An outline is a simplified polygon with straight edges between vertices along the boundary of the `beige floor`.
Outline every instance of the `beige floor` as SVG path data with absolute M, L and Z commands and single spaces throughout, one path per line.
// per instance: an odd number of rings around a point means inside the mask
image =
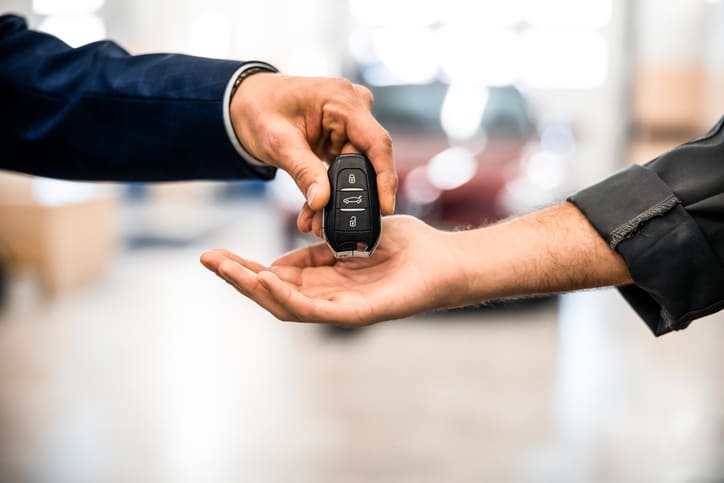
M 13 304 L 0 320 L 0 481 L 17 482 L 496 482 L 723 482 L 724 474 L 724 317 L 701 320 L 686 331 L 655 340 L 612 290 L 563 297 L 560 308 L 549 304 L 535 310 L 429 315 L 376 326 L 351 337 L 331 337 L 317 326 L 281 324 L 205 271 L 196 260 L 203 249 L 222 245 L 267 262 L 281 251 L 280 229 L 266 205 L 252 202 L 223 210 L 224 229 L 186 248 L 130 250 L 120 254 L 108 276 L 92 286 L 40 303 L 31 282 L 20 280 L 14 286 Z

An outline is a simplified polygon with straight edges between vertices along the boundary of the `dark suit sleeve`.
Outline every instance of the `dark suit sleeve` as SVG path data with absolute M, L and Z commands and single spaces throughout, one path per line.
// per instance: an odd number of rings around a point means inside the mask
M 206 179 L 272 178 L 274 168 L 251 168 L 237 154 L 228 138 L 223 121 L 222 101 L 225 88 L 232 75 L 242 62 L 163 54 L 131 56 L 116 44 L 109 41 L 98 42 L 74 49 L 52 36 L 27 29 L 24 19 L 16 16 L 0 16 L 0 168 L 44 176 L 78 180 L 151 181 Z
M 686 328 L 692 320 L 724 309 L 724 117 L 706 136 L 684 144 L 660 156 L 644 166 L 632 166 L 593 186 L 571 196 L 569 200 L 577 206 L 606 241 L 622 255 L 631 273 L 634 285 L 619 288 L 622 294 L 656 335 Z

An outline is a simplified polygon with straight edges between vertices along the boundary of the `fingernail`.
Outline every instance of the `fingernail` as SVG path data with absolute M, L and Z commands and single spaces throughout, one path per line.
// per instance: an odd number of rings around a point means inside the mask
M 316 196 L 317 193 L 319 188 L 317 184 L 313 183 L 309 188 L 306 194 L 307 204 L 311 207 L 313 201 Z

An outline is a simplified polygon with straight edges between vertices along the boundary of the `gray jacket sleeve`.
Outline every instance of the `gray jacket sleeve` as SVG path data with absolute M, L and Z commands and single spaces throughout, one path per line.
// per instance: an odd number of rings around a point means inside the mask
M 608 244 L 623 256 L 635 284 L 618 288 L 621 293 L 657 336 L 687 327 L 691 321 L 724 308 L 724 117 L 704 136 L 686 143 L 658 157 L 644 166 L 631 166 L 592 186 L 567 198 L 578 207 Z

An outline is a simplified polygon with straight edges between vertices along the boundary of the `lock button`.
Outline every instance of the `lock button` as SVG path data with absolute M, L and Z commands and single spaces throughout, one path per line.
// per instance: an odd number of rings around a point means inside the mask
M 365 190 L 367 186 L 367 180 L 364 171 L 360 169 L 344 169 L 339 172 L 337 183 L 337 188 L 341 190 L 352 188 Z

